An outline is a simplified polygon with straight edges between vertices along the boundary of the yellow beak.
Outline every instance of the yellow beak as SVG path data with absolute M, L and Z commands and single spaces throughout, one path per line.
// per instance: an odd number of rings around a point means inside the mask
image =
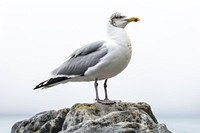
M 137 22 L 141 20 L 137 17 L 132 17 L 126 20 L 129 22 Z

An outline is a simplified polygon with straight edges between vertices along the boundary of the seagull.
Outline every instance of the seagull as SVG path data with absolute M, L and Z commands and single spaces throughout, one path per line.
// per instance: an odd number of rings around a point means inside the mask
M 112 14 L 108 21 L 107 28 L 107 38 L 104 40 L 94 42 L 86 45 L 76 50 L 68 57 L 66 61 L 57 68 L 51 72 L 52 77 L 47 80 L 42 82 L 35 87 L 34 90 L 40 88 L 45 89 L 63 83 L 71 82 L 94 81 L 94 86 L 95 90 L 96 98 L 95 100 L 99 103 L 106 104 L 113 104 L 119 101 L 115 100 L 109 100 L 107 92 L 107 83 L 108 79 L 114 77 L 125 69 L 129 63 L 131 58 L 132 52 L 131 42 L 124 28 L 131 22 L 137 22 L 141 20 L 137 17 L 128 17 L 117 12 Z M 104 80 L 104 88 L 105 96 L 104 100 L 100 100 L 98 93 L 98 82 L 96 82 L 100 80 Z

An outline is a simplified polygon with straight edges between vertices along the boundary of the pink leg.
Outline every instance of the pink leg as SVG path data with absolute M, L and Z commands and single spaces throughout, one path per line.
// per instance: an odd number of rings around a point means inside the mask
M 96 78 L 94 83 L 96 96 L 96 101 L 101 100 L 99 98 L 98 91 L 98 87 L 97 78 Z
M 107 79 L 105 79 L 104 86 L 105 98 L 104 100 L 110 100 L 108 99 L 107 88 Z
M 97 99 L 95 100 L 99 103 L 106 104 L 114 104 L 118 102 L 122 102 L 119 100 L 110 100 L 108 99 L 107 88 L 107 79 L 105 79 L 104 86 L 105 95 L 105 99 L 103 100 Z M 97 94 L 98 94 L 98 93 L 97 92 Z

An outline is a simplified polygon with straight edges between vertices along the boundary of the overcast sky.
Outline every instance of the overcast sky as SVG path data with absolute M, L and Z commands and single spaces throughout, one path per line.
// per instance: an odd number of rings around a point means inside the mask
M 30 113 L 34 114 L 45 110 L 58 109 L 71 106 L 76 103 L 93 103 L 95 98 L 95 94 L 93 82 L 81 83 L 69 83 L 44 90 L 33 90 L 34 86 L 43 81 L 48 79 L 52 70 L 59 65 L 76 49 L 90 42 L 101 40 L 105 37 L 106 27 L 107 21 L 111 14 L 117 11 L 130 16 L 138 16 L 142 22 L 135 23 L 131 23 L 125 28 L 132 42 L 133 48 L 133 55 L 130 63 L 126 69 L 120 74 L 113 78 L 108 80 L 108 91 L 111 99 L 120 99 L 125 102 L 146 102 L 150 104 L 155 114 L 174 115 L 200 115 L 200 30 L 200 18 L 199 14 L 200 10 L 195 0 L 101 0 L 59 0 L 55 1 L 49 0 L 19 0 L 17 1 L 5 0 L 0 1 L 0 109 L 0 114 L 17 114 Z M 101 95 L 103 99 L 103 87 L 101 81 L 99 87 Z

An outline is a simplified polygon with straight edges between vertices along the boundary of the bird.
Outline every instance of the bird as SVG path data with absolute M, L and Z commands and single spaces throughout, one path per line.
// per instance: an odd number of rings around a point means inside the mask
M 137 22 L 141 20 L 137 17 L 128 17 L 118 12 L 115 12 L 109 17 L 107 25 L 107 37 L 103 40 L 97 41 L 86 45 L 74 51 L 61 65 L 51 72 L 51 78 L 42 82 L 35 87 L 34 90 L 39 88 L 44 89 L 52 87 L 56 85 L 65 83 L 70 82 L 83 82 L 94 81 L 94 85 L 96 97 L 96 102 L 104 104 L 113 104 L 121 100 L 111 100 L 108 98 L 107 87 L 107 80 L 117 75 L 125 69 L 129 63 L 132 55 L 132 50 L 131 41 L 126 31 L 125 32 L 125 27 L 131 22 Z M 98 90 L 98 80 L 104 80 L 104 89 L 105 97 L 102 101 L 99 97 Z

